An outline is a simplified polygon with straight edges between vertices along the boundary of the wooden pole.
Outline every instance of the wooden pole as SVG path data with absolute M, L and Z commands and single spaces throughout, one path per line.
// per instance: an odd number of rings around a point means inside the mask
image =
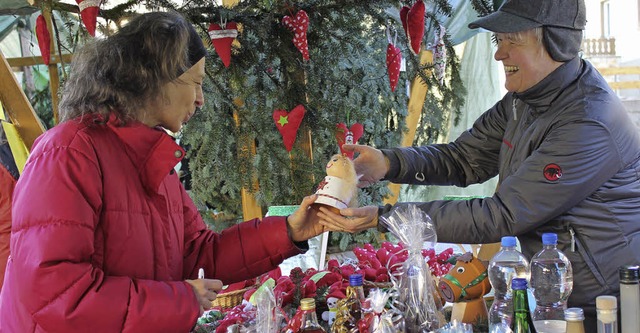
M 428 87 L 420 76 L 416 76 L 411 84 L 410 92 L 410 96 L 408 104 L 408 114 L 406 118 L 406 123 L 409 130 L 403 134 L 401 144 L 402 147 L 408 147 L 412 145 L 414 140 L 416 131 L 421 115 Z M 388 186 L 392 194 L 384 200 L 385 203 L 394 204 L 397 202 L 400 189 L 400 184 L 389 184 Z M 433 52 L 424 50 L 420 54 L 420 63 L 423 64 L 433 62 Z
M 243 219 L 246 220 L 263 217 L 262 209 L 255 197 L 254 193 L 259 190 L 259 185 L 257 179 L 252 180 L 252 185 L 250 189 L 244 186 L 242 187 L 241 192 L 243 215 Z M 250 156 L 255 156 L 256 150 L 255 141 L 251 140 L 252 141 L 239 142 L 238 152 L 243 153 L 250 154 Z M 240 0 L 223 0 L 222 2 L 224 7 L 234 7 Z M 234 120 L 238 128 L 241 124 L 241 121 L 238 112 L 234 110 Z M 233 102 L 239 107 L 244 105 L 244 101 L 237 99 Z
M 58 67 L 57 63 L 50 62 L 48 66 L 49 73 L 51 98 L 52 102 L 53 116 L 54 125 L 58 123 L 58 103 L 59 101 L 58 96 L 58 92 L 60 84 L 59 76 L 58 71 Z M 51 1 L 49 0 L 44 3 L 42 14 L 45 19 L 46 25 L 51 37 L 50 46 L 50 51 L 52 55 L 56 53 L 56 39 L 55 32 L 53 28 L 52 19 Z
M 9 64 L 5 58 L 3 53 L 0 52 L 2 62 L 0 65 L 0 100 L 6 107 L 10 120 L 16 127 L 20 136 L 30 151 L 36 138 L 43 133 L 45 130 L 38 118 L 29 101 L 21 88 L 19 83 L 13 73 Z

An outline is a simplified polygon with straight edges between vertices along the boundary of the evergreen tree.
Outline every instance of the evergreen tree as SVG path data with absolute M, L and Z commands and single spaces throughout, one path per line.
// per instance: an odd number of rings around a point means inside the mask
M 242 221 L 240 192 L 242 187 L 255 191 L 257 201 L 264 206 L 298 204 L 304 196 L 314 193 L 316 184 L 325 176 L 325 163 L 339 149 L 335 136 L 337 123 L 346 123 L 348 127 L 357 122 L 364 125 L 364 136 L 357 142 L 378 147 L 393 147 L 399 145 L 405 126 L 407 111 L 407 84 L 419 76 L 429 88 L 416 140 L 422 144 L 432 142 L 444 130 L 446 116 L 460 107 L 465 92 L 458 75 L 458 59 L 448 37 L 444 38 L 448 56 L 444 83 L 440 83 L 432 74 L 433 64 L 421 65 L 417 56 L 410 53 L 398 12 L 401 6 L 411 6 L 416 0 L 399 1 L 383 0 L 256 0 L 242 1 L 232 8 L 215 5 L 211 0 L 190 0 L 179 6 L 168 0 L 132 0 L 108 11 L 102 11 L 100 15 L 116 22 L 120 16 L 129 15 L 134 5 L 142 4 L 153 10 L 176 10 L 196 25 L 206 40 L 209 23 L 235 22 L 240 26 L 237 41 L 233 46 L 230 66 L 226 68 L 212 47 L 207 59 L 204 106 L 183 129 L 180 140 L 188 149 L 188 170 L 192 183 L 192 196 L 206 210 L 203 215 L 225 225 Z M 293 150 L 287 152 L 271 115 L 277 109 L 290 111 L 298 105 L 303 105 L 306 110 Z M 402 72 L 395 93 L 390 88 L 386 65 L 387 29 L 397 32 L 397 43 L 406 61 L 406 71 Z M 292 41 L 293 33 L 282 24 L 284 16 L 294 16 L 300 10 L 305 10 L 310 20 L 307 36 L 310 59 L 306 62 Z M 440 26 L 436 19 L 450 14 L 452 10 L 446 0 L 436 0 L 427 2 L 423 50 L 432 40 Z M 385 182 L 361 191 L 358 197 L 361 205 L 380 204 L 387 193 Z M 375 242 L 375 232 L 369 231 L 359 235 L 337 234 L 332 237 L 343 249 L 350 242 Z

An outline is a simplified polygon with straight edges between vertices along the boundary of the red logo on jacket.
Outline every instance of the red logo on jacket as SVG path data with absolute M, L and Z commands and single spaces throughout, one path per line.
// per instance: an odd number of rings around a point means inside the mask
M 545 178 L 550 181 L 555 181 L 559 180 L 562 176 L 562 169 L 556 164 L 552 163 L 545 165 L 543 173 Z

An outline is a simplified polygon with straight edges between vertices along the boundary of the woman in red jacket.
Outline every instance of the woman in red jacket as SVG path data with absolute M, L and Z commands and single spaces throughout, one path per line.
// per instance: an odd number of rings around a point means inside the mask
M 202 89 L 206 51 L 194 28 L 179 15 L 171 13 L 149 13 L 137 17 L 113 36 L 89 44 L 75 55 L 70 76 L 63 90 L 60 108 L 63 121 L 38 139 L 15 190 L 13 203 L 12 256 L 8 261 L 4 288 L 0 296 L 0 332 L 188 332 L 224 284 L 240 281 L 271 270 L 286 258 L 306 250 L 306 240 L 324 231 L 314 210 L 309 209 L 316 197 L 305 197 L 298 211 L 288 217 L 271 217 L 244 222 L 218 234 L 207 229 L 194 204 L 180 183 L 174 167 L 184 157 L 184 151 L 164 130 L 178 132 L 204 102 Z M 197 272 L 202 266 L 208 279 L 197 279 Z

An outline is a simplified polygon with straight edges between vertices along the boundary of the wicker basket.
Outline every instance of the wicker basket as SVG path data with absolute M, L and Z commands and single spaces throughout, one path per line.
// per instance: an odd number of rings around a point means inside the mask
M 237 290 L 229 292 L 218 294 L 215 300 L 212 301 L 212 307 L 219 307 L 223 309 L 231 308 L 242 303 L 244 293 L 251 288 L 245 288 L 243 289 Z

